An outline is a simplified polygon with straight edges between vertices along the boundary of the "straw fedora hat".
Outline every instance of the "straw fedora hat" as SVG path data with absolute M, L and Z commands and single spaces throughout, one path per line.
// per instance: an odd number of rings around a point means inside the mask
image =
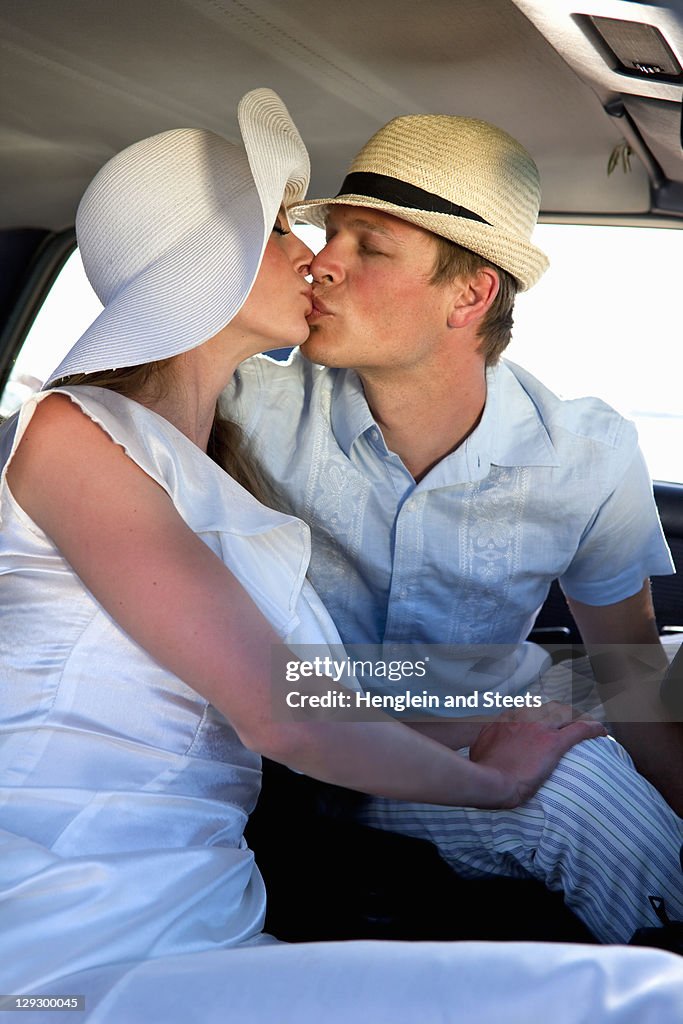
M 509 134 L 486 122 L 465 117 L 441 115 L 410 115 L 393 119 L 372 137 L 355 158 L 337 196 L 295 204 L 290 214 L 318 226 L 324 226 L 327 207 L 340 204 L 367 207 L 385 212 L 415 224 L 471 250 L 513 275 L 524 290 L 534 284 L 548 267 L 546 255 L 530 242 L 540 206 L 540 182 L 537 168 L 529 153 Z
M 107 162 L 87 188 L 77 211 L 76 231 L 85 271 L 104 308 L 50 376 L 48 383 L 69 374 L 133 366 L 174 356 L 197 346 L 214 335 L 236 315 L 251 290 L 282 201 L 288 206 L 304 199 L 309 177 L 309 163 L 306 149 L 281 99 L 269 89 L 257 89 L 245 95 L 237 108 L 243 147 L 210 131 L 197 128 L 170 130 L 133 144 Z

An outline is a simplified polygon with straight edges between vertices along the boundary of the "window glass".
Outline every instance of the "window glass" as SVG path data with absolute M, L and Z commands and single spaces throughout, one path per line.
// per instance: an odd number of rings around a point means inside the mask
M 39 389 L 70 348 L 100 312 L 102 307 L 86 278 L 79 252 L 75 250 L 65 264 L 47 296 L 32 326 L 14 365 L 0 402 L 0 416 L 8 416 L 33 392 Z
M 533 239 L 550 256 L 551 268 L 536 286 L 516 299 L 514 336 L 505 356 L 534 372 L 550 389 L 567 398 L 596 394 L 636 423 L 643 450 L 654 479 L 683 482 L 683 331 L 680 314 L 680 267 L 683 262 L 683 232 L 674 229 L 540 224 Z M 70 347 L 102 308 L 86 280 L 77 250 L 69 259 L 39 313 L 14 368 L 0 405 L 0 415 L 9 415 L 31 391 L 40 386 Z M 324 244 L 324 233 L 316 228 L 297 226 L 296 231 L 315 252 Z
M 566 398 L 597 395 L 636 423 L 641 445 L 654 479 L 683 482 L 683 329 L 681 325 L 680 268 L 683 262 L 683 232 L 677 229 L 540 224 L 533 239 L 548 255 L 552 266 L 536 286 L 516 299 L 514 337 L 505 355 L 534 373 L 552 390 Z

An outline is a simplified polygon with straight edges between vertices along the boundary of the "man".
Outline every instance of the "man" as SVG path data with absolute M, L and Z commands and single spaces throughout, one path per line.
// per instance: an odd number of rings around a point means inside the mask
M 382 644 L 386 653 L 403 644 L 517 645 L 498 682 L 502 692 L 520 695 L 540 672 L 536 648 L 523 643 L 553 579 L 559 578 L 586 644 L 641 644 L 654 670 L 614 696 L 631 666 L 602 659 L 606 698 L 618 701 L 619 731 L 640 766 L 681 808 L 681 733 L 678 724 L 637 725 L 660 717 L 655 680 L 664 662 L 654 621 L 647 577 L 672 570 L 633 427 L 595 398 L 564 404 L 523 369 L 498 361 L 510 337 L 515 293 L 536 283 L 548 261 L 530 241 L 541 198 L 537 170 L 529 154 L 507 134 L 484 122 L 442 115 L 396 118 L 376 134 L 356 157 L 337 197 L 307 203 L 292 212 L 326 228 L 327 245 L 310 264 L 315 286 L 310 338 L 287 366 L 258 358 L 242 366 L 229 400 L 264 464 L 296 513 L 312 526 L 313 552 L 310 575 L 347 644 Z M 656 921 L 645 897 L 662 895 L 675 917 L 683 911 L 679 858 L 681 821 L 635 771 L 622 748 L 607 740 L 581 744 L 562 763 L 535 800 L 513 813 L 429 808 L 383 800 L 368 800 L 361 817 L 376 826 L 432 838 L 445 859 L 463 873 L 535 874 L 553 888 L 564 888 L 567 901 L 603 941 L 627 941 L 636 926 Z M 437 724 L 432 734 L 462 746 L 472 737 L 458 724 L 449 738 Z

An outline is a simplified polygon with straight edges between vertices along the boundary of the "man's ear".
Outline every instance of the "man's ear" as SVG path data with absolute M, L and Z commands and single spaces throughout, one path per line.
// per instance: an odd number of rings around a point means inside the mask
M 457 278 L 453 285 L 452 300 L 448 315 L 448 326 L 452 328 L 463 328 L 474 322 L 481 321 L 497 296 L 499 288 L 499 276 L 495 269 L 488 267 L 483 267 L 470 277 Z

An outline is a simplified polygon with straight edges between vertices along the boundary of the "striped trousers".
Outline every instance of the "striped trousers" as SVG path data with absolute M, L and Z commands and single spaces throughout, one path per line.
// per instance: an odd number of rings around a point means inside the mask
M 663 897 L 670 917 L 683 921 L 683 874 L 680 861 L 683 823 L 654 788 L 636 770 L 627 751 L 611 738 L 599 738 L 579 743 L 564 756 L 549 779 L 529 802 L 515 809 L 495 811 L 404 802 L 375 797 L 367 799 L 359 813 L 360 821 L 370 826 L 432 841 L 445 861 L 465 877 L 503 876 L 537 878 L 551 890 L 562 891 L 566 902 L 602 943 L 626 943 L 638 927 L 659 925 L 647 896 Z

